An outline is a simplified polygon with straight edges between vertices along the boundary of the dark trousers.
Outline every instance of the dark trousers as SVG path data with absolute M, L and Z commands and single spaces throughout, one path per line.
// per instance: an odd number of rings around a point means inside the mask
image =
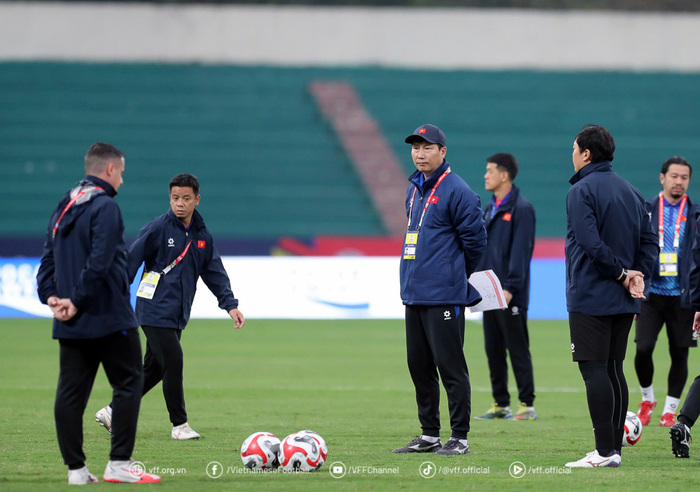
M 667 381 L 667 394 L 672 397 L 680 398 L 688 376 L 688 367 L 689 347 L 697 345 L 692 334 L 692 327 L 694 319 L 695 311 L 681 307 L 680 296 L 664 296 L 650 293 L 648 300 L 642 303 L 641 312 L 636 321 L 636 334 L 635 339 L 636 345 L 635 368 L 641 387 L 647 387 L 652 385 L 654 372 L 653 354 L 660 330 L 665 324 L 669 342 L 669 352 L 671 360 Z
M 406 337 L 408 366 L 415 387 L 419 419 L 424 435 L 439 437 L 440 425 L 439 404 L 440 398 L 439 377 L 447 391 L 452 437 L 465 439 L 470 429 L 471 399 L 471 387 L 466 359 L 463 351 L 465 327 L 464 308 L 452 306 L 406 306 Z
M 529 337 L 527 325 L 527 310 L 519 310 L 514 312 L 510 309 L 488 311 L 483 313 L 483 324 L 485 347 L 489 366 L 493 398 L 500 407 L 510 406 L 510 395 L 508 391 L 508 367 L 506 350 L 509 354 L 519 393 L 519 400 L 529 406 L 533 406 L 535 397 L 533 369 L 529 345 Z
M 60 339 L 60 370 L 54 410 L 59 447 L 65 463 L 71 469 L 84 467 L 86 457 L 83 451 L 83 431 L 82 420 L 98 368 L 101 362 L 113 390 L 112 405 L 113 413 L 110 460 L 130 460 L 134 446 L 143 380 L 140 339 L 136 328 L 122 331 L 97 339 Z
M 147 339 L 147 346 L 144 361 L 144 375 L 143 396 L 160 382 L 163 381 L 163 394 L 172 424 L 176 426 L 187 422 L 187 416 L 184 397 L 183 378 L 184 361 L 182 348 L 180 342 L 182 330 L 176 329 L 158 328 L 146 326 L 142 327 Z
M 679 415 L 678 420 L 689 427 L 692 427 L 700 415 L 700 376 L 697 376 L 694 380 L 689 389 Z

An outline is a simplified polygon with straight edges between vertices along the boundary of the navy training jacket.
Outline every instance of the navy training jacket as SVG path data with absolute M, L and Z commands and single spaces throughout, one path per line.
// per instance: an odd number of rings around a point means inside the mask
M 484 209 L 485 221 L 488 240 L 486 250 L 480 261 L 477 271 L 492 269 L 498 277 L 504 290 L 509 291 L 513 296 L 509 306 L 516 306 L 521 310 L 528 310 L 530 287 L 530 265 L 534 249 L 536 220 L 533 206 L 521 196 L 518 188 L 514 184 L 507 197 L 501 203 L 493 217 L 491 217 L 494 202 L 489 202 Z
M 128 261 L 128 274 L 132 282 L 141 264 L 145 262 L 144 270 L 160 273 L 184 251 L 188 243 L 192 241 L 190 248 L 184 258 L 169 273 L 161 276 L 152 299 L 137 297 L 136 306 L 136 315 L 141 326 L 184 329 L 188 322 L 199 276 L 217 298 L 219 307 L 227 312 L 238 307 L 238 301 L 234 298 L 227 273 L 224 268 L 221 258 L 213 243 L 213 239 L 200 214 L 195 210 L 188 231 L 171 210 L 156 218 L 143 227 L 129 250 Z
M 700 207 L 688 198 L 686 205 L 686 225 L 678 268 L 679 272 L 679 282 L 681 290 L 680 300 L 682 309 L 691 309 L 690 288 L 689 280 L 692 267 L 692 251 L 698 220 L 700 217 Z M 654 230 L 658 236 L 659 195 L 646 201 L 647 212 L 651 214 L 651 223 Z M 651 279 L 659 274 L 659 263 L 657 260 L 654 264 Z M 645 294 L 648 298 L 651 281 L 646 283 Z M 669 233 L 674 234 L 673 229 Z
M 472 306 L 481 301 L 481 294 L 468 283 L 468 277 L 475 271 L 486 245 L 486 234 L 479 196 L 473 192 L 464 180 L 454 173 L 449 173 L 439 186 L 427 210 L 418 236 L 415 259 L 409 260 L 402 258 L 400 267 L 401 297 L 405 305 L 439 305 Z M 417 189 L 411 222 L 408 229 L 413 231 L 417 229 L 424 206 L 434 185 L 450 165 L 444 159 L 441 165 L 424 183 L 422 172 L 416 171 L 409 178 L 410 184 L 407 192 L 405 205 L 408 218 L 411 197 L 414 189 Z
M 91 183 L 102 188 L 103 192 L 95 190 L 69 208 L 60 220 L 57 232 L 53 238 L 53 229 L 59 217 L 71 199 L 71 192 L 66 193 L 53 212 L 50 219 L 40 267 L 37 274 L 37 292 L 42 303 L 46 304 L 49 297 L 69 298 L 78 310 L 76 316 L 65 322 L 54 319 L 52 333 L 53 339 L 95 339 L 138 326 L 131 304 L 126 263 L 127 253 L 123 236 L 124 226 L 120 210 L 114 199 L 116 192 L 110 184 L 94 176 L 88 176 L 79 185 Z
M 649 279 L 659 252 L 658 237 L 654 231 L 641 193 L 624 179 L 613 172 L 609 160 L 586 165 L 570 179 L 571 187 L 566 197 L 567 217 L 567 234 L 565 248 L 567 310 L 593 316 L 605 316 L 640 312 L 641 304 L 640 299 L 633 299 L 624 287 L 616 281 L 624 268 L 639 270 L 645 275 L 645 283 Z

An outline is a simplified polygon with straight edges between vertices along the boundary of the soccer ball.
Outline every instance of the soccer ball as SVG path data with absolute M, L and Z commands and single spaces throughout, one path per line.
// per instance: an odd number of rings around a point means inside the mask
M 279 462 L 280 440 L 273 434 L 266 432 L 256 432 L 248 437 L 243 443 L 241 449 L 241 458 L 244 465 L 252 471 L 271 470 L 278 468 Z
M 324 439 L 318 434 L 309 430 L 303 430 L 288 436 L 283 440 L 280 449 L 280 464 L 285 471 L 306 472 L 312 472 L 320 469 L 325 462 L 328 452 L 327 446 Z
M 641 436 L 643 428 L 642 424 L 638 416 L 634 412 L 628 411 L 626 417 L 624 428 L 624 435 L 622 445 L 626 447 L 632 446 L 638 442 Z

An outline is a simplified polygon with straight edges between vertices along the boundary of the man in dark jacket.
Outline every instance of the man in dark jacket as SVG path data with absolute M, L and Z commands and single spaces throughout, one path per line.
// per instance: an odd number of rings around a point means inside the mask
M 529 345 L 529 337 L 527 323 L 527 311 L 529 304 L 530 276 L 530 264 L 534 248 L 535 234 L 535 212 L 531 204 L 520 195 L 518 187 L 512 184 L 520 167 L 512 154 L 498 153 L 486 159 L 485 189 L 493 193 L 492 201 L 484 209 L 488 239 L 487 248 L 476 270 L 480 271 L 490 269 L 495 272 L 501 283 L 508 306 L 506 310 L 492 310 L 483 313 L 483 324 L 485 347 L 489 366 L 494 404 L 490 410 L 475 418 L 481 420 L 503 419 L 524 420 L 535 420 L 537 416 L 534 406 L 535 395 L 533 369 Z M 510 410 L 510 395 L 508 391 L 508 368 L 506 350 L 510 355 L 513 371 L 518 387 L 521 405 L 514 416 Z
M 468 277 L 474 272 L 486 245 L 486 233 L 479 198 L 460 177 L 453 173 L 445 157 L 447 149 L 444 133 L 434 125 L 422 125 L 404 140 L 412 146 L 411 155 L 417 171 L 411 175 L 405 203 L 408 223 L 400 270 L 402 299 L 406 307 L 406 337 L 408 366 L 415 388 L 422 434 L 405 446 L 395 449 L 393 453 L 433 452 L 444 455 L 457 455 L 470 453 L 467 437 L 470 428 L 471 390 L 467 365 L 463 350 L 465 325 L 465 307 L 477 304 L 482 297 L 468 282 Z M 438 370 L 448 396 L 452 434 L 445 446 L 441 445 L 439 410 L 440 392 Z
M 677 422 L 670 429 L 670 435 L 672 443 L 672 452 L 676 458 L 689 458 L 689 445 L 691 441 L 691 429 L 700 417 L 700 374 L 694 380 L 686 394 L 686 398 L 678 416 Z M 700 335 L 700 230 L 696 227 L 693 234 L 694 238 L 692 253 L 693 259 L 689 277 L 689 286 L 691 306 L 695 312 L 693 326 L 693 330 L 696 335 Z
M 652 225 L 657 228 L 661 252 L 653 272 L 647 300 L 642 303 L 641 313 L 636 320 L 636 345 L 635 368 L 639 380 L 642 396 L 638 415 L 643 425 L 649 424 L 652 411 L 656 406 L 653 384 L 654 365 L 652 356 L 659 333 L 665 323 L 668 337 L 671 364 L 668 375 L 668 391 L 660 422 L 662 426 L 670 427 L 675 423 L 681 395 L 688 377 L 688 365 L 689 347 L 697 347 L 697 339 L 692 329 L 694 314 L 690 300 L 689 279 L 692 261 L 691 251 L 700 208 L 686 195 L 692 172 L 690 164 L 683 157 L 671 157 L 662 164 L 660 179 L 662 190 L 659 195 L 647 201 L 647 209 L 651 216 Z
M 185 407 L 183 383 L 183 353 L 180 341 L 182 333 L 188 322 L 199 276 L 218 299 L 219 307 L 225 310 L 234 321 L 235 328 L 242 328 L 245 321 L 232 292 L 229 279 L 209 231 L 195 207 L 200 202 L 199 183 L 196 177 L 190 174 L 177 174 L 170 182 L 170 210 L 144 226 L 129 250 L 128 263 L 129 278 L 133 280 L 141 264 L 145 262 L 144 274 L 139 287 L 136 304 L 136 315 L 148 341 L 144 362 L 144 375 L 143 396 L 162 380 L 165 400 L 173 427 L 171 437 L 178 440 L 197 439 L 201 436 L 190 427 Z M 111 404 L 97 412 L 96 421 L 109 430 L 111 422 Z
M 566 280 L 567 303 L 573 360 L 577 362 L 585 383 L 589 409 L 594 429 L 596 448 L 580 460 L 567 463 L 566 467 L 618 467 L 622 461 L 620 455 L 629 396 L 623 368 L 629 332 L 635 315 L 640 312 L 640 304 L 644 289 L 643 277 L 650 277 L 658 252 L 658 239 L 652 228 L 642 195 L 624 179 L 611 171 L 615 145 L 612 135 L 603 127 L 592 125 L 584 128 L 576 137 L 572 157 L 576 173 L 570 181 L 572 186 L 567 196 Z
M 154 483 L 160 481 L 160 477 L 144 473 L 134 465 L 131 456 L 134 447 L 143 378 L 140 340 L 137 330 L 137 322 L 131 307 L 126 266 L 126 251 L 123 235 L 124 227 L 120 210 L 114 199 L 121 184 L 125 165 L 123 154 L 113 146 L 105 143 L 96 143 L 89 148 L 85 158 L 85 179 L 63 197 L 51 216 L 37 280 L 39 298 L 54 312 L 53 337 L 60 343 L 60 370 L 55 405 L 55 416 L 58 441 L 64 462 L 69 467 L 68 483 L 78 485 L 98 482 L 85 465 L 82 419 L 98 368 L 101 362 L 113 389 L 114 427 L 109 461 L 103 477 L 105 481 Z

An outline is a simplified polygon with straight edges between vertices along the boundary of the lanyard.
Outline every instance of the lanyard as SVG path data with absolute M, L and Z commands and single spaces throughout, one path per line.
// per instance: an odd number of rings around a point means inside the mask
M 187 253 L 192 242 L 192 240 L 190 240 L 183 252 L 169 265 L 162 271 L 162 275 L 165 275 L 170 271 L 178 264 L 182 261 Z
M 54 226 L 53 231 L 52 239 L 55 238 L 60 222 L 67 211 L 82 197 L 87 193 L 94 190 L 104 191 L 102 187 L 97 186 L 93 187 L 87 187 L 78 193 L 72 198 L 63 210 L 56 222 Z
M 433 188 L 430 195 L 426 201 L 421 216 L 418 226 L 418 232 L 422 225 L 423 220 L 429 205 L 438 187 L 446 176 L 451 173 L 451 169 L 449 166 L 446 171 L 442 174 Z M 412 216 L 412 212 L 415 196 L 417 189 L 415 186 L 414 188 L 410 204 L 408 222 L 407 229 L 410 229 L 411 222 Z
M 675 226 L 673 248 L 678 249 L 679 247 L 681 223 L 684 210 L 687 200 L 687 195 L 684 195 L 680 203 L 678 213 L 676 219 Z M 661 191 L 659 194 L 659 245 L 662 250 L 664 246 L 664 201 L 663 194 Z

